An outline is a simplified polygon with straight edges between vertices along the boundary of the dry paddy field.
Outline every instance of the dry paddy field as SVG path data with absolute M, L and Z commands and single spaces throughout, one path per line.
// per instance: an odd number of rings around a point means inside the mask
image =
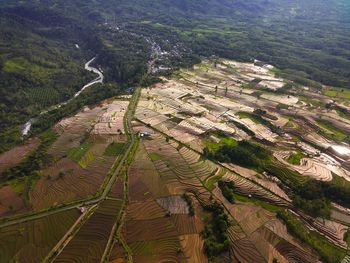
M 271 109 L 276 119 L 270 122 L 277 127 L 284 125 L 289 121 L 276 111 L 277 104 L 292 105 L 298 103 L 298 98 L 292 96 L 282 95 L 264 91 L 244 88 L 244 85 L 257 78 L 265 81 L 263 86 L 265 87 L 272 83 L 271 90 L 276 90 L 276 86 L 284 86 L 283 80 L 274 77 L 269 68 L 256 66 L 252 64 L 221 61 L 216 68 L 205 60 L 203 63 L 192 70 L 181 70 L 176 78 L 164 79 L 164 82 L 143 90 L 136 114 L 137 119 L 190 146 L 201 152 L 204 146 L 199 137 L 209 131 L 218 130 L 230 135 L 238 139 L 247 139 L 247 134 L 237 127 L 230 120 L 236 121 L 256 134 L 258 138 L 276 142 L 278 136 L 265 126 L 246 118 L 238 118 L 234 113 L 241 112 L 252 112 L 258 108 Z M 254 94 L 257 90 L 264 93 L 259 100 Z
M 0 229 L 0 262 L 15 262 L 36 263 L 41 261 L 64 235 L 79 217 L 79 213 L 77 209 L 72 209 L 67 211 L 48 216 L 28 222 L 5 227 Z
M 55 162 L 50 166 L 44 169 L 40 178 L 33 187 L 29 194 L 31 204 L 34 210 L 40 210 L 64 203 L 68 203 L 76 200 L 90 198 L 95 195 L 122 149 L 122 144 L 127 140 L 124 134 L 123 121 L 123 117 L 129 101 L 115 101 L 107 102 L 93 108 L 86 108 L 81 112 L 74 116 L 63 120 L 55 126 L 59 134 L 59 137 L 48 151 L 55 158 Z M 113 190 L 113 195 L 120 196 L 120 190 L 117 185 Z M 101 126 L 107 123 L 111 128 L 106 129 Z
M 173 203 L 181 203 L 178 196 L 168 196 L 168 197 L 156 200 L 139 201 L 130 203 L 127 209 L 123 232 L 123 236 L 132 252 L 134 262 L 207 262 L 203 248 L 203 241 L 200 236 L 202 229 L 199 216 L 191 216 L 187 214 L 187 208 L 173 210 Z M 117 259 L 120 255 L 115 247 L 115 254 L 111 259 Z
M 204 141 L 212 131 L 220 131 L 238 140 L 249 139 L 248 132 L 261 141 L 269 141 L 268 147 L 274 151 L 298 145 L 292 136 L 282 136 L 278 129 L 287 125 L 290 121 L 288 115 L 276 107 L 281 105 L 285 108 L 296 108 L 301 107 L 297 96 L 286 95 L 273 92 L 285 86 L 284 80 L 275 77 L 268 67 L 260 67 L 250 64 L 225 61 L 215 67 L 206 61 L 192 70 L 181 70 L 175 79 L 167 79 L 162 83 L 143 90 L 135 118 L 141 123 L 134 122 L 134 129 L 151 133 L 149 137 L 142 139 L 142 159 L 148 168 L 151 160 L 152 168 L 145 169 L 152 179 L 158 183 L 152 190 L 142 179 L 142 186 L 137 179 L 132 184 L 140 184 L 139 198 L 133 201 L 151 204 L 155 209 L 154 199 L 159 206 L 156 214 L 160 214 L 159 207 L 165 211 L 167 216 L 143 218 L 148 226 L 169 224 L 169 229 L 154 229 L 153 233 L 159 232 L 160 236 L 152 235 L 158 239 L 169 238 L 177 232 L 182 248 L 181 253 L 190 262 L 206 262 L 203 251 L 204 244 L 200 237 L 198 227 L 199 223 L 196 219 L 192 221 L 188 218 L 186 206 L 180 196 L 183 192 L 192 193 L 194 199 L 202 204 L 207 204 L 219 199 L 226 207 L 234 223 L 230 228 L 231 251 L 239 262 L 271 262 L 276 259 L 280 262 L 318 262 L 319 258 L 312 249 L 289 234 L 285 225 L 277 218 L 276 214 L 250 202 L 228 203 L 215 183 L 220 179 L 234 182 L 236 194 L 263 200 L 280 207 L 291 207 L 291 199 L 281 187 L 278 181 L 264 175 L 235 165 L 227 164 L 218 165 L 208 160 L 203 160 L 197 152 L 201 152 L 206 145 Z M 330 168 L 331 163 L 320 164 L 321 160 L 303 159 L 297 171 L 306 176 L 325 181 L 331 180 L 335 168 Z M 337 245 L 343 245 L 342 238 L 347 228 L 332 221 L 325 223 L 313 223 L 312 227 L 321 233 L 325 233 Z M 126 226 L 125 236 L 129 243 L 135 244 L 151 238 L 147 236 L 148 230 L 140 230 L 136 236 L 129 229 L 143 226 L 135 223 L 138 217 L 133 214 L 132 225 Z M 260 120 L 249 116 L 255 114 L 255 109 L 267 109 L 267 115 Z M 275 156 L 285 166 L 287 157 Z M 317 140 L 311 127 L 308 133 L 310 138 Z M 141 178 L 141 172 L 135 169 L 130 173 Z M 159 258 L 153 257 L 154 261 L 141 257 L 144 262 L 157 262 Z M 257 78 L 262 81 L 255 88 L 251 85 Z M 196 247 L 196 253 L 187 251 L 192 247 Z M 248 113 L 242 118 L 240 112 Z
M 0 155 L 0 175 L 1 177 L 1 173 L 8 169 L 17 165 L 24 159 L 26 155 L 36 148 L 40 142 L 40 141 L 36 136 L 35 138 L 29 139 L 24 145 L 18 146 L 8 151 L 1 154 Z
M 276 218 L 276 214 L 268 211 L 256 205 L 248 203 L 243 203 L 238 201 L 234 204 L 229 203 L 222 195 L 217 187 L 214 191 L 215 196 L 223 203 L 236 223 L 229 228 L 229 236 L 232 243 L 231 250 L 240 262 L 271 262 L 275 258 L 280 262 L 317 262 L 318 258 L 308 246 L 299 242 L 289 234 L 285 225 Z
M 73 238 L 58 256 L 54 262 L 100 262 L 102 256 L 113 226 L 117 218 L 117 216 L 121 206 L 121 201 L 111 200 L 104 200 L 91 217 L 82 226 Z
M 273 258 L 277 258 L 281 262 L 317 262 L 317 256 L 312 253 L 310 248 L 304 246 L 288 234 L 286 227 L 277 219 L 275 214 L 253 204 L 239 203 L 232 205 L 224 198 L 214 184 L 220 178 L 235 182 L 236 189 L 240 194 L 253 196 L 286 207 L 289 199 L 281 189 L 275 184 L 265 185 L 270 191 L 263 188 L 254 182 L 252 173 L 245 178 L 232 172 L 234 167 L 223 168 L 209 161 L 203 161 L 198 154 L 187 148 L 179 145 L 171 140 L 167 141 L 162 135 L 154 132 L 150 137 L 142 141 L 145 150 L 152 161 L 162 182 L 169 190 L 170 195 L 159 197 L 153 202 L 151 194 L 147 200 L 137 201 L 129 206 L 124 235 L 128 243 L 135 253 L 136 262 L 147 262 L 157 262 L 160 252 L 153 248 L 155 240 L 165 242 L 176 235 L 182 248 L 181 253 L 190 262 L 207 262 L 203 250 L 203 240 L 199 237 L 202 221 L 197 215 L 193 219 L 188 215 L 185 203 L 180 199 L 179 195 L 184 192 L 190 192 L 195 193 L 200 201 L 207 200 L 210 193 L 202 184 L 213 185 L 214 189 L 213 193 L 214 197 L 223 202 L 237 224 L 230 228 L 230 238 L 232 242 L 232 251 L 241 262 L 271 262 Z M 249 171 L 238 171 L 242 173 L 249 174 Z M 179 246 L 174 243 L 173 247 Z

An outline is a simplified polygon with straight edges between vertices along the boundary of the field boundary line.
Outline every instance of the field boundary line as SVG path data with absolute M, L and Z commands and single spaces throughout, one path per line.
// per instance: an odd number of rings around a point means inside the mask
M 230 169 L 226 167 L 220 163 L 214 160 L 209 160 L 212 162 L 217 165 L 221 167 L 225 170 L 229 171 L 242 178 L 260 187 L 269 192 L 275 196 L 286 202 L 288 203 L 286 204 L 290 204 L 290 202 L 276 194 L 269 189 L 268 189 L 254 181 L 241 175 Z M 188 145 L 180 141 L 175 138 L 168 135 L 163 132 L 152 126 L 148 126 L 148 124 L 137 118 L 135 119 L 149 128 L 150 128 L 159 133 L 167 138 L 168 138 L 193 151 L 200 155 L 202 157 L 204 157 L 203 153 L 200 152 L 192 148 Z
M 85 223 L 92 215 L 95 211 L 98 206 L 97 204 L 96 204 L 91 207 L 83 214 L 79 217 L 73 225 L 65 234 L 59 241 L 55 246 L 56 247 L 52 248 L 48 255 L 42 260 L 42 263 L 50 263 L 54 261 L 72 239 L 73 239 L 80 229 Z

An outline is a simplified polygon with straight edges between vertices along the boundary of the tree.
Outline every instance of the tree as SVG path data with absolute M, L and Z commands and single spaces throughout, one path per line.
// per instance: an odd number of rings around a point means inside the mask
M 62 171 L 60 171 L 58 175 L 58 176 L 61 180 L 64 176 L 66 174 Z

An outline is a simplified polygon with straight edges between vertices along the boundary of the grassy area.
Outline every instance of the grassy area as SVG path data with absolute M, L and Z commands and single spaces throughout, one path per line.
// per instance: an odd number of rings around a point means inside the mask
M 238 112 L 235 114 L 241 118 L 247 118 L 253 121 L 254 123 L 263 125 L 267 127 L 272 131 L 274 132 L 278 132 L 278 128 L 277 128 L 269 121 L 263 118 L 258 114 L 256 113 L 242 112 Z
M 109 156 L 116 156 L 122 153 L 125 145 L 124 143 L 120 143 L 112 142 L 105 150 L 104 155 Z
M 228 145 L 233 147 L 237 145 L 237 141 L 234 139 L 230 137 L 221 137 L 217 139 L 221 140 L 219 142 L 219 143 L 214 142 L 209 140 L 205 140 L 204 142 L 205 146 L 209 148 L 209 150 L 214 151 L 218 150 L 218 149 L 224 145 Z
M 300 175 L 300 174 L 285 167 L 281 165 L 270 163 L 271 164 L 267 164 L 264 168 L 268 173 L 276 177 L 290 187 L 297 187 L 306 183 L 309 179 L 309 177 Z
M 36 177 L 39 173 L 40 169 L 51 162 L 51 158 L 47 153 L 47 151 L 57 138 L 57 134 L 52 130 L 48 130 L 40 136 L 41 142 L 37 148 L 27 155 L 27 157 L 18 165 L 9 169 L 2 173 L 2 176 L 0 181 L 5 182 L 19 178 L 24 177 Z
M 257 116 L 251 113 L 245 112 L 238 112 L 234 115 L 236 115 L 240 118 L 242 119 L 247 118 L 253 121 L 254 123 L 259 124 L 263 124 L 263 120 L 262 122 L 261 117 L 260 118 Z
M 283 210 L 284 209 L 280 207 L 271 203 L 259 199 L 253 198 L 255 197 L 250 198 L 236 193 L 233 193 L 234 199 L 238 202 L 248 203 L 252 203 L 267 210 L 271 212 L 276 213 Z
M 288 109 L 289 107 L 290 106 L 282 103 L 280 103 L 277 105 L 277 109 Z
M 324 88 L 322 91 L 323 94 L 330 97 L 335 97 L 345 99 L 350 99 L 350 90 L 348 89 L 333 87 L 331 88 Z
M 296 216 L 287 211 L 282 211 L 278 213 L 279 218 L 283 220 L 287 226 L 289 232 L 309 245 L 315 249 L 321 257 L 324 262 L 331 263 L 338 263 L 342 261 L 346 254 L 346 251 L 336 246 L 329 242 L 326 238 L 315 231 L 311 231 L 307 228 L 305 226 Z
M 150 153 L 149 156 L 153 162 L 154 161 L 161 160 L 162 158 L 162 156 L 160 154 L 156 153 Z
M 325 136 L 335 140 L 341 142 L 345 141 L 350 142 L 350 137 L 347 133 L 332 125 L 333 124 L 325 120 L 317 120 L 317 125 L 323 129 L 324 131 L 322 132 Z
M 19 193 L 17 194 L 23 193 L 24 190 L 29 178 L 27 177 L 20 177 L 22 178 L 17 178 L 11 181 L 9 184 L 14 192 Z
M 301 158 L 302 159 L 308 156 L 305 155 L 305 154 L 300 151 L 298 151 L 294 153 L 288 157 L 287 161 L 291 164 L 296 165 L 300 165 Z
M 78 163 L 88 151 L 91 147 L 92 145 L 88 143 L 85 143 L 81 145 L 80 146 L 69 149 L 67 153 L 68 158 L 69 158 L 74 161 Z
M 298 96 L 300 100 L 308 104 L 310 104 L 315 107 L 320 107 L 324 106 L 324 102 L 323 104 L 321 101 L 314 99 L 311 98 L 303 95 L 300 95 Z
M 94 152 L 89 151 L 79 160 L 78 164 L 83 168 L 86 168 L 91 161 L 95 159 L 95 157 L 93 153 Z
M 205 187 L 210 191 L 211 191 L 216 187 L 214 186 L 216 182 L 217 182 L 221 179 L 223 175 L 217 175 L 219 176 L 214 176 L 210 177 L 210 179 L 205 182 Z
M 172 116 L 169 120 L 173 122 L 178 124 L 184 120 L 184 119 L 174 116 Z

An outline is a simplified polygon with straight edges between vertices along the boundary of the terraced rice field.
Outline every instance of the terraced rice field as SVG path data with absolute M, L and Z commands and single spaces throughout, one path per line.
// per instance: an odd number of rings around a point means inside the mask
M 56 157 L 57 161 L 42 171 L 42 175 L 29 194 L 31 203 L 34 210 L 40 210 L 64 203 L 68 203 L 76 200 L 90 198 L 94 196 L 102 184 L 105 178 L 112 166 L 118 156 L 114 155 L 109 156 L 105 154 L 106 149 L 111 143 L 120 141 L 118 135 L 110 134 L 97 135 L 95 134 L 90 135 L 88 132 L 93 126 L 93 122 L 99 114 L 104 112 L 99 106 L 91 110 L 87 110 L 61 122 L 57 127 L 64 126 L 65 129 L 49 151 L 49 153 Z
M 111 200 L 105 200 L 88 220 L 80 229 L 75 236 L 58 256 L 54 262 L 99 262 L 102 256 L 114 223 L 115 223 L 121 205 L 121 201 Z
M 5 171 L 5 170 L 17 165 L 22 161 L 29 152 L 35 149 L 38 145 L 40 141 L 38 138 L 35 138 L 31 139 L 25 144 L 14 148 L 9 151 L 0 154 L 0 174 Z
M 64 235 L 68 229 L 72 226 L 79 216 L 78 210 L 74 209 L 44 217 L 43 218 L 3 228 L 0 229 L 0 262 L 15 262 L 36 263 L 41 261 Z

